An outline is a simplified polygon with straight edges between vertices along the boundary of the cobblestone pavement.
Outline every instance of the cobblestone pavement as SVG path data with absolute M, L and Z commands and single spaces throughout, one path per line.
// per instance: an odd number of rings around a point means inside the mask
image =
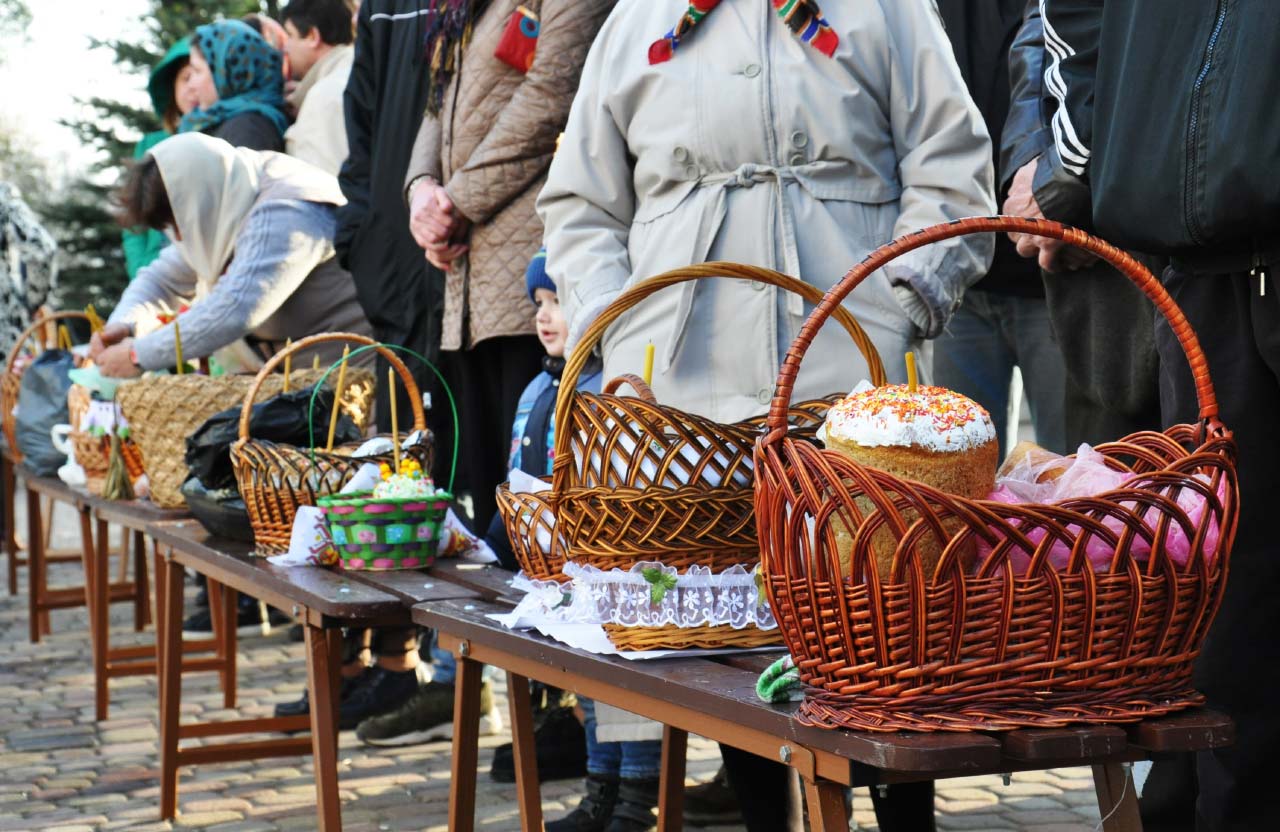
M 313 829 L 315 796 L 310 759 L 296 758 L 184 768 L 180 783 L 180 817 L 174 822 L 158 822 L 156 683 L 150 676 L 113 679 L 110 719 L 95 725 L 87 622 L 84 609 L 52 612 L 53 635 L 37 646 L 28 642 L 24 570 L 18 595 L 0 595 L 0 830 L 135 830 L 206 829 L 212 832 L 266 832 Z M 450 755 L 447 742 L 389 750 L 363 747 L 351 732 L 342 733 L 340 749 L 340 778 L 345 830 L 446 830 Z M 945 830 L 1034 830 L 1038 832 L 1089 832 L 1099 824 L 1089 769 L 1077 768 L 1015 775 L 1007 787 L 996 777 L 963 778 L 939 783 L 937 804 L 939 827 Z M 240 640 L 240 711 L 224 711 L 214 673 L 189 674 L 184 681 L 183 716 L 206 719 L 269 715 L 274 703 L 296 699 L 304 686 L 303 648 L 278 631 L 273 636 Z M 477 797 L 478 829 L 519 830 L 513 786 L 494 783 L 482 774 Z M 543 785 L 543 813 L 557 819 L 577 802 L 580 783 L 565 780 Z M 688 768 L 690 783 L 709 780 L 719 763 L 715 744 L 691 737 Z M 151 636 L 132 632 L 130 607 L 121 603 L 112 610 L 113 644 L 147 643 Z M 877 829 L 868 793 L 859 789 L 853 798 L 857 829 Z M 72 513 L 64 507 L 57 516 L 55 545 L 75 545 Z M 51 570 L 51 586 L 80 584 L 79 565 L 65 564 Z M 480 765 L 487 772 L 493 748 L 510 738 L 496 735 L 481 740 Z

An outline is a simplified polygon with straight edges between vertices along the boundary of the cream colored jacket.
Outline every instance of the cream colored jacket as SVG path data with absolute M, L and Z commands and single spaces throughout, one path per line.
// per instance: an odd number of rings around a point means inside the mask
M 802 43 L 780 23 L 768 1 L 723 3 L 690 35 L 669 62 L 650 67 L 646 47 L 670 29 L 688 3 L 682 0 L 620 2 L 591 48 L 562 142 L 537 205 L 546 227 L 548 266 L 575 334 L 624 288 L 649 276 L 691 263 L 725 260 L 768 266 L 827 289 L 879 244 L 923 226 L 994 211 L 990 139 L 966 89 L 931 0 L 878 0 L 823 5 L 841 41 L 833 60 Z M 640 371 L 647 341 L 658 347 L 654 387 L 658 400 L 728 421 L 762 412 L 772 395 L 778 368 L 810 307 L 767 286 L 737 281 L 708 281 L 662 291 L 613 326 L 604 340 L 605 377 Z M 881 351 L 891 379 L 904 378 L 903 352 L 936 335 L 960 302 L 963 290 L 984 275 L 993 249 L 990 234 L 928 248 L 863 284 L 847 303 Z M 867 371 L 846 335 L 833 323 L 824 328 L 801 371 L 798 388 L 802 398 L 849 390 Z M 890 281 L 911 285 L 919 299 L 915 326 L 897 300 Z
M 344 115 L 343 97 L 354 57 L 354 46 L 338 44 L 313 65 L 290 98 L 297 108 L 297 118 L 284 134 L 286 153 L 316 166 L 333 176 L 337 175 L 348 154 L 348 146 Z

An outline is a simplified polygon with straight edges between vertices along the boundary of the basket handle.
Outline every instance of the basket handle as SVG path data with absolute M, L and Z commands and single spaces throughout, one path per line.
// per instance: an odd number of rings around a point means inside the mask
M 413 430 L 426 430 L 426 422 L 420 392 L 412 374 L 403 362 L 394 352 L 368 337 L 353 333 L 324 333 L 306 337 L 291 344 L 273 355 L 258 372 L 243 402 L 239 423 L 239 440 L 248 441 L 252 408 L 262 385 L 275 368 L 289 355 L 320 344 L 336 342 L 352 343 L 365 347 L 371 347 L 393 367 L 408 391 L 413 415 Z
M 624 385 L 628 385 L 634 389 L 640 399 L 649 404 L 656 405 L 657 399 L 648 383 L 644 379 L 637 375 L 629 373 L 624 373 L 610 380 L 601 391 L 606 394 L 613 394 Z
M 970 234 L 1016 232 L 1057 239 L 1090 252 L 1111 265 L 1143 291 L 1169 323 L 1189 362 L 1196 385 L 1200 421 L 1211 424 L 1217 422 L 1218 408 L 1206 358 L 1187 319 L 1157 278 L 1145 267 L 1125 252 L 1079 229 L 1051 221 L 1009 216 L 967 218 L 932 226 L 896 239 L 878 248 L 850 270 L 816 307 L 804 324 L 784 360 L 766 422 L 768 430 L 762 441 L 766 444 L 778 441 L 785 435 L 788 409 L 800 364 L 822 325 L 852 291 L 870 275 L 901 255 L 928 244 Z
M 34 336 L 37 331 L 51 323 L 59 320 L 76 319 L 90 320 L 88 315 L 81 311 L 62 311 L 49 314 L 36 320 L 25 330 L 19 336 L 9 353 L 6 363 L 6 372 L 12 374 L 15 361 L 25 342 Z

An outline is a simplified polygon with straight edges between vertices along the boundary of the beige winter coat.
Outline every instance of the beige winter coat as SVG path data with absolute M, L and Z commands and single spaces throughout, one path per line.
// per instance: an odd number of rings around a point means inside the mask
M 832 60 L 801 42 L 780 22 L 766 0 L 723 3 L 696 28 L 667 63 L 649 66 L 646 48 L 677 22 L 686 0 L 649 0 L 618 5 L 591 49 L 562 143 L 537 207 L 547 227 L 548 271 L 558 287 L 572 331 L 581 331 L 621 290 L 645 278 L 690 263 L 727 260 L 772 267 L 827 290 L 873 248 L 901 234 L 940 222 L 993 212 L 991 145 L 930 0 L 880 0 L 822 5 L 841 42 Z M 773 393 L 778 368 L 811 307 L 760 284 L 714 280 L 665 290 L 612 326 L 604 342 L 605 378 L 641 369 L 647 341 L 658 347 L 653 387 L 660 401 L 728 421 L 762 412 Z M 878 346 L 891 379 L 904 379 L 903 353 L 939 331 L 968 286 L 985 274 L 993 241 L 985 235 L 922 250 L 888 275 L 876 274 L 846 302 Z M 824 329 L 802 365 L 797 395 L 811 397 L 850 389 L 867 372 L 846 334 L 832 323 Z M 919 328 L 907 317 L 890 283 L 903 282 L 916 290 Z
M 615 0 L 545 0 L 540 5 L 540 29 L 535 60 L 525 75 L 493 56 L 519 0 L 493 0 L 474 25 L 473 34 L 437 118 L 427 115 L 417 136 L 406 178 L 406 188 L 424 174 L 444 184 L 457 209 L 473 223 L 467 256 L 455 261 L 447 274 L 441 347 L 448 350 L 466 349 L 487 338 L 533 333 L 534 308 L 525 289 L 524 271 L 542 243 L 542 226 L 534 205 L 567 115 L 589 47 Z
M 344 116 L 343 96 L 354 58 L 354 46 L 339 45 L 334 47 L 313 65 L 290 97 L 290 101 L 297 109 L 297 118 L 284 134 L 286 153 L 310 163 L 336 177 L 348 154 L 348 146 Z

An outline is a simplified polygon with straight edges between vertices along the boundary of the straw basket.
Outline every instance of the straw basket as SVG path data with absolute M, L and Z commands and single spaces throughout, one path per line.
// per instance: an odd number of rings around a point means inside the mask
M 22 373 L 22 369 L 16 361 L 29 340 L 36 340 L 37 349 L 43 346 L 36 338 L 37 334 L 44 332 L 49 325 L 61 320 L 89 320 L 87 313 L 74 311 L 64 311 L 50 314 L 37 320 L 21 333 L 9 351 L 4 372 L 0 377 L 0 427 L 3 431 L 12 458 L 16 464 L 22 462 L 22 454 L 16 442 L 16 422 L 15 409 L 18 403 Z
M 178 508 L 186 505 L 180 489 L 189 474 L 185 459 L 186 441 L 204 422 L 217 413 L 240 404 L 255 382 L 256 377 L 244 375 L 209 376 L 193 374 L 150 377 L 123 384 L 118 388 L 117 399 L 130 426 L 132 437 L 141 449 L 150 485 L 150 499 L 162 508 Z M 347 409 L 346 400 L 354 400 L 360 413 L 368 414 L 373 388 L 372 374 L 363 370 L 346 388 L 343 408 Z M 294 389 L 313 385 L 321 374 L 318 370 L 293 371 L 289 378 Z M 275 374 L 261 382 L 261 391 L 270 396 L 278 394 L 283 387 L 283 376 Z
M 443 492 L 431 497 L 375 498 L 370 491 L 319 498 L 334 547 L 338 551 L 344 571 L 383 571 L 427 568 L 433 565 L 439 543 L 439 531 L 453 497 Z
M 548 499 L 571 558 L 604 570 L 629 567 L 637 562 L 654 560 L 682 569 L 696 564 L 720 571 L 734 565 L 753 565 L 759 559 L 751 492 L 752 462 L 751 453 L 760 420 L 728 426 L 654 402 L 651 394 L 637 398 L 579 392 L 574 389 L 590 352 L 613 322 L 649 295 L 668 287 L 695 279 L 732 278 L 759 281 L 800 295 L 813 304 L 823 299 L 820 290 L 797 279 L 760 267 L 714 262 L 672 271 L 646 280 L 627 290 L 588 328 L 564 369 L 555 411 L 556 429 L 552 484 Z M 884 382 L 884 369 L 868 337 L 848 311 L 841 307 L 833 313 L 865 357 L 873 383 Z M 812 413 L 798 409 L 799 418 L 812 417 Z
M 288 551 L 295 514 L 299 506 L 316 506 L 318 498 L 337 494 L 364 463 L 391 462 L 392 453 L 356 459 L 350 456 L 351 447 L 335 452 L 315 451 L 249 438 L 251 410 L 262 385 L 287 355 L 325 343 L 340 342 L 372 346 L 378 343 L 361 335 L 345 333 L 327 333 L 304 338 L 273 356 L 259 372 L 243 399 L 238 440 L 231 446 L 231 458 L 238 486 L 246 505 L 254 535 L 255 548 L 260 555 Z M 422 432 L 420 441 L 406 452 L 428 471 L 432 470 L 433 448 L 426 426 L 421 395 L 410 371 L 391 350 L 379 346 L 375 349 L 394 368 L 406 387 L 413 412 L 413 430 Z
M 771 605 L 807 690 L 799 718 L 808 724 L 878 731 L 1002 730 L 1075 723 L 1131 721 L 1196 705 L 1202 698 L 1191 688 L 1191 667 L 1222 596 L 1239 511 L 1234 441 L 1219 419 L 1207 362 L 1184 316 L 1153 275 L 1126 254 L 1078 230 L 1043 221 L 997 217 L 968 219 L 923 230 L 885 245 L 855 267 L 811 314 L 783 364 L 765 432 L 756 444 L 756 513 Z M 1051 505 L 1011 505 L 960 498 L 862 466 L 843 455 L 786 435 L 784 415 L 800 362 L 825 319 L 866 277 L 906 251 L 964 234 L 1012 231 L 1062 239 L 1112 264 L 1147 294 L 1170 323 L 1192 367 L 1199 396 L 1200 423 L 1141 433 L 1098 448 L 1112 467 L 1136 474 L 1121 490 Z M 891 574 L 883 581 L 873 563 L 871 539 L 887 530 L 896 542 Z M 855 528 L 850 574 L 841 575 L 836 531 Z M 975 574 L 966 574 L 958 555 L 979 542 L 992 550 Z M 1191 551 L 1184 567 L 1171 560 L 1166 544 L 1174 531 L 1185 536 Z M 1101 541 L 1111 553 L 1109 568 L 1095 572 L 1084 552 Z M 1071 548 L 1070 562 L 1059 572 L 1047 560 L 1055 543 Z M 925 549 L 943 553 L 932 574 L 924 573 L 920 560 Z M 1201 505 L 1197 523 L 1177 501 Z M 1139 542 L 1151 554 L 1143 561 L 1134 554 Z M 1030 560 L 1024 569 L 1015 568 L 1013 555 Z
M 71 429 L 68 435 L 68 441 L 73 449 L 76 461 L 84 471 L 86 478 L 86 490 L 96 495 L 102 495 L 110 463 L 111 444 L 109 435 L 93 434 L 79 428 L 92 403 L 91 393 L 81 385 L 73 384 L 68 394 L 68 405 Z M 121 454 L 130 481 L 136 480 L 145 472 L 140 450 L 130 437 L 121 440 Z

